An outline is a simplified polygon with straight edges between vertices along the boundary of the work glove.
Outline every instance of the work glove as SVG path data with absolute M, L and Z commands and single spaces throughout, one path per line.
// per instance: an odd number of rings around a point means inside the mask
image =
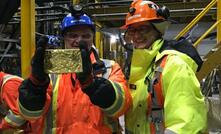
M 46 44 L 48 44 L 48 48 L 56 49 L 57 48 L 62 48 L 62 44 L 60 38 L 56 36 L 52 35 L 47 35 L 48 39 L 48 43 Z
M 79 47 L 81 52 L 82 62 L 82 66 L 83 72 L 76 73 L 78 79 L 81 85 L 81 86 L 83 89 L 89 85 L 93 80 L 93 74 L 92 65 L 90 57 L 90 51 L 88 46 L 86 42 L 82 41 L 79 42 Z
M 36 85 L 46 85 L 44 84 L 49 83 L 49 79 L 48 74 L 47 75 L 44 71 L 44 59 L 45 49 L 48 42 L 48 37 L 44 36 L 42 36 L 38 41 L 36 45 L 35 53 L 32 59 L 31 66 L 32 68 L 30 78 L 31 82 Z
M 102 108 L 107 108 L 111 106 L 114 102 L 116 98 L 116 96 L 114 88 L 111 82 L 108 80 L 104 78 L 100 77 L 95 77 L 92 83 L 91 83 L 86 87 L 82 91 L 88 95 L 90 99 L 93 104 L 98 106 Z

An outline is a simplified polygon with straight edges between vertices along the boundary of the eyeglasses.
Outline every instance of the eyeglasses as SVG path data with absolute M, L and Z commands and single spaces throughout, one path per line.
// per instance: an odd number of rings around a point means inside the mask
M 81 34 L 73 32 L 68 32 L 64 34 L 64 38 L 66 39 L 73 40 L 78 39 L 80 37 L 85 40 L 88 40 L 92 38 L 93 36 L 93 34 L 89 33 L 85 33 Z
M 129 27 L 126 31 L 124 37 L 125 41 L 129 41 L 129 42 L 133 41 L 133 38 L 135 34 L 137 34 L 141 37 L 142 37 L 146 36 L 144 35 L 150 32 L 153 27 L 150 25 L 143 25 L 136 28 L 134 27 Z

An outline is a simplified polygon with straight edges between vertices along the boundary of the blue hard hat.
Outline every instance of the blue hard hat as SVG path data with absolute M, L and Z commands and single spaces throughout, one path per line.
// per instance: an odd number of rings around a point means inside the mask
M 87 25 L 92 28 L 93 31 L 94 29 L 94 24 L 91 19 L 88 15 L 84 14 L 78 17 L 73 16 L 70 14 L 68 14 L 63 20 L 61 24 L 61 29 L 62 33 L 67 29 L 73 26 L 82 25 Z

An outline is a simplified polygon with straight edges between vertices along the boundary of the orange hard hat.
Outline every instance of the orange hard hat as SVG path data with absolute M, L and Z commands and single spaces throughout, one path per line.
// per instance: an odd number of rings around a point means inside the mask
M 126 24 L 120 28 L 124 29 L 126 28 L 130 25 L 136 23 L 145 21 L 160 20 L 165 20 L 165 18 L 159 15 L 158 14 L 158 10 L 160 9 L 155 3 L 151 1 L 141 0 L 134 0 L 131 4 L 129 11 L 126 17 Z

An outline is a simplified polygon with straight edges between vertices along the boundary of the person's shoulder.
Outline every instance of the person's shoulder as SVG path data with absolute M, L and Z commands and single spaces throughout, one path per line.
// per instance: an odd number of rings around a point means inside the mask
M 169 57 L 173 57 L 170 59 L 174 59 L 174 60 L 173 64 L 177 65 L 182 64 L 180 65 L 186 64 L 190 66 L 194 71 L 197 70 L 199 70 L 201 67 L 203 62 L 198 52 L 194 46 L 193 46 L 191 42 L 184 38 L 177 41 L 171 40 L 173 41 L 167 41 L 164 45 L 163 51 L 161 51 L 160 55 L 169 55 Z
M 182 71 L 181 70 L 185 71 L 184 70 L 188 71 L 186 70 L 188 70 L 192 72 L 192 71 L 195 72 L 196 72 L 197 68 L 197 64 L 192 60 L 188 58 L 189 59 L 186 59 L 183 57 L 179 55 L 168 55 L 168 56 L 165 66 L 165 70 L 169 70 L 168 69 L 172 71 L 178 70 Z
M 176 53 L 177 54 L 169 54 L 167 57 L 167 63 L 175 66 L 180 66 L 181 64 L 181 66 L 185 64 L 187 64 L 183 58 L 181 53 L 181 55 L 180 55 Z

